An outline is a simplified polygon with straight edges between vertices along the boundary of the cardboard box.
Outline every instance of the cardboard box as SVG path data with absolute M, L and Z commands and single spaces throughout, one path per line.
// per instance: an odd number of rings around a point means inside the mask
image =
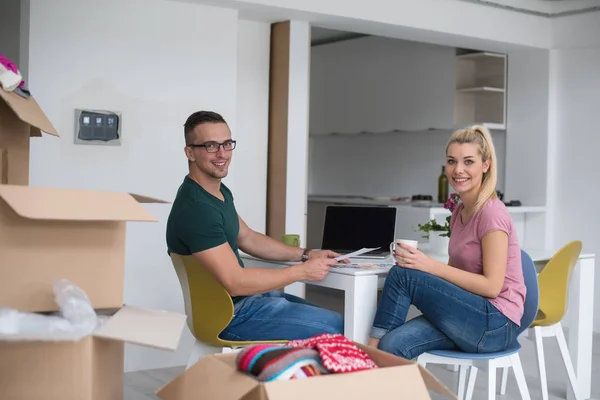
M 42 132 L 55 136 L 60 136 L 54 127 L 33 97 L 26 99 L 13 92 L 7 92 L 0 87 L 0 184 L 29 185 L 29 159 L 30 137 L 40 137 Z
M 235 362 L 237 354 L 233 353 L 212 355 L 205 357 L 157 391 L 157 395 L 164 400 L 214 400 L 292 400 L 325 399 L 363 400 L 368 399 L 387 400 L 408 399 L 415 400 L 430 399 L 429 390 L 455 400 L 455 395 L 451 392 L 423 367 L 415 363 L 372 348 L 356 344 L 360 348 L 364 350 L 380 368 L 366 371 L 326 375 L 296 380 L 261 382 L 248 374 L 238 371 Z
M 123 303 L 126 221 L 158 221 L 139 203 L 169 203 L 164 201 L 129 193 L 37 187 L 13 185 L 0 185 L 0 307 L 14 308 L 23 312 L 41 312 L 58 310 L 52 289 L 54 281 L 61 278 L 66 278 L 86 292 L 94 309 L 119 308 Z
M 0 399 L 21 400 L 39 399 L 52 400 L 122 400 L 124 396 L 124 342 L 173 351 L 177 349 L 186 319 L 185 315 L 127 306 L 119 310 L 96 332 L 79 340 L 73 341 L 58 340 L 52 342 L 48 337 L 0 335 Z

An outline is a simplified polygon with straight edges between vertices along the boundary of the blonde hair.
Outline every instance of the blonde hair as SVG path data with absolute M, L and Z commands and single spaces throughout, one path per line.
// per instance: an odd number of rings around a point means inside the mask
M 469 143 L 477 145 L 480 154 L 483 162 L 489 161 L 489 167 L 487 172 L 483 173 L 482 181 L 481 185 L 474 208 L 474 213 L 478 212 L 488 200 L 497 198 L 496 188 L 497 180 L 497 163 L 495 149 L 491 135 L 486 127 L 478 125 L 474 125 L 466 128 L 455 131 L 449 139 L 446 149 L 446 154 L 451 144 L 457 143 L 458 144 Z

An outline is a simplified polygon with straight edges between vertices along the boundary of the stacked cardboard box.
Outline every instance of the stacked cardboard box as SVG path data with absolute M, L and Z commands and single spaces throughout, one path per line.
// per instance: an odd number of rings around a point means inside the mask
M 66 278 L 87 293 L 94 310 L 109 317 L 99 330 L 79 340 L 50 340 L 34 335 L 0 335 L 0 399 L 123 400 L 124 342 L 168 350 L 176 350 L 185 322 L 185 315 L 123 305 L 126 222 L 132 221 L 152 222 L 156 220 L 141 203 L 166 203 L 160 200 L 128 193 L 37 187 L 28 186 L 30 137 L 41 136 L 41 131 L 54 136 L 60 136 L 33 97 L 25 98 L 0 88 L 0 307 L 38 313 L 57 311 L 58 307 L 54 300 L 53 285 L 57 279 Z

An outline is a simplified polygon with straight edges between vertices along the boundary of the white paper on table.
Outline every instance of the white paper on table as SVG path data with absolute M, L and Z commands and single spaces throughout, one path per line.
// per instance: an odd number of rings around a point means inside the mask
M 379 249 L 381 247 L 376 247 L 378 248 L 363 248 L 354 252 L 334 258 L 337 260 L 335 261 L 340 261 L 346 259 L 347 259 L 358 256 L 362 254 L 367 253 L 371 251 Z
M 330 267 L 337 269 L 371 269 L 388 268 L 394 265 L 395 264 L 335 264 Z

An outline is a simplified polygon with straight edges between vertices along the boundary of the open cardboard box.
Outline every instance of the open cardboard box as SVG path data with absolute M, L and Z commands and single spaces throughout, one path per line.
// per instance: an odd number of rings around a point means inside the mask
M 162 200 L 121 192 L 115 192 L 8 185 L 0 185 L 0 306 L 17 309 L 22 312 L 42 312 L 58 310 L 52 289 L 54 280 L 63 278 L 69 280 L 86 292 L 94 309 L 119 308 L 123 303 L 126 222 L 131 221 L 158 221 L 141 203 L 168 203 Z
M 30 137 L 40 137 L 42 132 L 55 136 L 60 136 L 33 96 L 26 99 L 13 92 L 7 92 L 0 87 L 0 184 L 29 185 L 29 161 Z
M 250 375 L 237 370 L 235 353 L 208 355 L 157 391 L 157 395 L 163 400 L 199 400 L 203 399 L 236 400 L 292 400 L 325 399 L 363 400 L 367 399 L 388 400 L 406 399 L 417 400 L 431 399 L 429 389 L 452 400 L 458 398 L 424 368 L 416 363 L 367 346 L 355 343 L 360 348 L 365 351 L 379 367 L 373 370 L 325 375 L 295 380 L 260 382 Z
M 28 399 L 63 400 L 122 400 L 124 396 L 124 342 L 160 349 L 173 351 L 177 349 L 186 319 L 185 315 L 163 311 L 152 310 L 129 306 L 125 306 L 117 310 L 95 333 L 81 338 L 71 338 L 28 335 L 0 335 L 0 399 L 23 400 Z

